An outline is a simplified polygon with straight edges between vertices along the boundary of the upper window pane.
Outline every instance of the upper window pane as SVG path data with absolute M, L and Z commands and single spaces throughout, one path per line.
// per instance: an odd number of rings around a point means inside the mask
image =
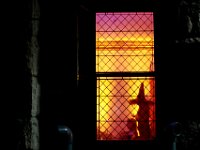
M 156 134 L 156 117 L 155 112 L 156 108 L 155 103 L 156 100 L 155 95 L 155 74 L 150 72 L 154 72 L 154 35 L 153 12 L 117 12 L 113 13 L 96 13 L 96 81 L 97 106 L 96 104 L 97 112 L 97 140 L 151 140 L 155 138 Z
M 135 72 L 133 71 L 142 72 L 150 72 L 155 70 L 152 66 L 154 66 L 154 33 L 153 16 L 153 12 L 138 12 L 128 13 L 124 12 L 120 13 L 119 12 L 115 13 L 96 13 L 96 72 Z

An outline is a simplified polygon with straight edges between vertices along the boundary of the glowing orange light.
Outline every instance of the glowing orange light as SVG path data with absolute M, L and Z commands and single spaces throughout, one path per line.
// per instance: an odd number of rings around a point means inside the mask
M 114 13 L 107 14 L 101 13 L 97 13 L 96 18 L 96 60 L 96 72 L 139 72 L 137 71 L 145 72 L 149 72 L 154 71 L 154 35 L 152 31 L 153 29 L 153 16 L 150 20 L 146 20 L 148 25 L 144 24 L 139 26 L 136 22 L 143 16 L 148 15 L 152 15 L 152 13 L 138 13 L 136 16 L 136 13 L 122 13 Z M 124 115 L 127 117 L 131 117 L 136 116 L 139 108 L 138 104 L 130 105 L 125 97 L 120 97 L 122 95 L 126 95 L 131 99 L 135 99 L 139 91 L 139 85 L 143 82 L 146 89 L 145 91 L 145 95 L 154 97 L 154 91 L 151 87 L 155 85 L 152 79 L 146 79 L 137 77 L 137 80 L 135 80 L 133 85 L 133 81 L 125 78 L 121 79 L 99 77 L 98 79 L 97 86 L 100 90 L 97 90 L 97 125 L 101 132 L 107 131 L 112 132 L 113 135 L 117 136 L 118 132 L 117 130 L 118 126 L 119 126 L 117 122 L 113 122 L 109 121 L 110 118 L 115 119 L 124 120 Z M 112 21 L 123 20 L 124 15 L 129 15 L 132 20 L 127 21 L 127 24 L 122 26 L 120 23 L 116 25 Z M 141 28 L 148 28 L 147 31 L 142 31 L 136 32 Z M 138 29 L 136 31 L 132 31 L 132 28 Z M 101 19 L 105 19 L 106 20 L 101 23 Z M 114 98 L 118 94 L 120 98 Z M 117 102 L 123 103 L 123 107 Z M 117 26 L 117 31 L 113 32 L 116 28 Z M 138 132 L 138 136 L 140 136 L 139 130 Z M 127 130 L 123 125 L 119 125 L 124 127 Z M 106 22 L 106 24 L 102 23 Z M 124 30 L 124 26 L 126 27 Z M 123 89 L 121 90 L 121 86 Z

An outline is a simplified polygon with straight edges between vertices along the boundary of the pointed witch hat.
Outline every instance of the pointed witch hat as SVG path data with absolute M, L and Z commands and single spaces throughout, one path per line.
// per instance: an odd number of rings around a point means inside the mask
M 137 98 L 141 100 L 145 100 L 145 94 L 144 87 L 144 83 L 142 82 L 140 86 L 139 92 L 137 96 Z
M 137 104 L 143 101 L 145 101 L 145 94 L 144 87 L 144 83 L 142 82 L 140 86 L 140 88 L 136 99 L 129 100 L 129 104 Z

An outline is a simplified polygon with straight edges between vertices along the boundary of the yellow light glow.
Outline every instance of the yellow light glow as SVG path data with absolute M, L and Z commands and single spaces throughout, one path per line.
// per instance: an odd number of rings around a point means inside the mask
M 108 104 L 110 100 L 108 96 L 107 98 L 106 95 L 109 95 L 110 92 L 107 87 L 110 85 L 110 84 L 111 83 L 106 80 L 102 80 L 101 83 L 96 83 L 101 85 L 100 89 L 104 89 L 99 91 L 97 91 L 97 95 L 99 95 L 101 96 L 98 96 L 97 101 L 97 119 L 99 119 L 100 124 L 97 125 L 100 126 L 100 131 L 104 132 L 108 127 L 109 125 L 110 124 L 106 121 L 108 120 L 110 116 L 109 116 L 108 112 L 112 106 L 109 107 L 107 104 Z M 102 98 L 103 96 L 103 100 Z
M 103 29 L 101 31 L 101 25 L 97 24 L 97 28 L 100 30 L 96 32 L 96 72 L 150 72 L 154 71 L 154 33 L 151 28 L 153 28 L 153 24 L 151 21 L 148 31 L 133 32 L 131 31 L 117 31 L 113 32 L 109 30 Z M 129 104 L 128 99 L 136 99 L 141 83 L 144 83 L 145 91 L 145 95 L 150 97 L 154 96 L 154 83 L 152 79 L 146 78 L 140 78 L 140 77 L 128 79 L 124 78 L 123 79 L 117 78 L 112 77 L 108 79 L 101 77 L 97 78 L 97 121 L 98 119 L 97 126 L 101 132 L 108 132 L 114 135 L 118 135 L 117 126 L 118 126 L 117 122 L 113 122 L 112 119 L 125 120 L 124 116 L 128 117 L 127 118 L 136 116 L 140 105 L 135 104 L 131 105 Z M 132 29 L 133 28 L 132 24 L 127 24 L 128 28 Z M 119 102 L 123 103 L 123 107 L 117 104 Z M 139 130 L 137 130 L 138 137 L 140 135 Z M 129 22 L 134 23 L 134 19 Z M 123 28 L 120 24 L 118 28 Z M 114 28 L 114 25 L 112 23 L 112 28 Z M 128 128 L 123 128 L 126 130 Z M 136 20 L 138 19 L 136 16 Z

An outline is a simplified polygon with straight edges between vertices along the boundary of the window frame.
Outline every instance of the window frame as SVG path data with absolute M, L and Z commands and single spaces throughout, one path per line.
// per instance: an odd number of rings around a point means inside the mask
M 156 77 L 155 56 L 155 43 L 153 43 L 153 52 L 154 66 L 154 71 L 150 72 L 151 71 L 144 72 L 138 71 L 140 72 L 135 71 L 131 72 L 97 72 L 95 69 L 95 79 L 96 83 L 98 79 L 100 77 L 120 77 L 124 78 L 125 77 L 136 78 L 140 78 L 140 77 L 144 78 L 148 77 L 149 78 L 153 77 L 154 79 L 154 84 L 155 88 L 157 86 L 155 85 L 157 81 Z M 155 25 L 154 27 L 155 13 L 152 11 L 151 11 L 153 17 L 153 30 L 154 42 L 155 40 Z M 154 110 L 156 115 L 155 124 L 157 130 L 157 126 L 156 122 L 157 122 L 156 106 L 157 108 L 156 104 L 155 105 L 155 110 Z M 156 103 L 157 99 L 156 94 L 156 89 L 154 89 L 155 91 L 155 103 Z M 132 11 L 129 13 L 138 13 L 138 11 Z M 96 13 L 110 13 L 108 12 L 96 12 L 95 15 L 96 16 Z M 156 138 L 155 136 L 155 138 L 150 140 L 150 141 L 154 141 Z M 150 12 L 150 11 L 142 11 L 142 13 L 145 12 Z M 96 55 L 96 46 L 95 48 L 95 57 Z M 97 138 L 97 136 L 96 139 L 97 141 L 102 141 L 98 139 Z M 155 131 L 156 137 L 157 135 L 157 131 Z M 110 140 L 101 140 L 104 141 L 110 141 Z M 95 46 L 96 44 L 96 37 L 95 39 Z M 95 19 L 95 26 L 96 24 L 96 18 Z M 97 100 L 97 95 L 96 96 L 96 102 Z M 144 141 L 149 141 L 147 140 L 141 140 Z M 95 65 L 96 63 L 96 58 L 95 60 Z M 96 122 L 98 121 L 96 118 Z M 131 141 L 135 141 L 137 140 L 133 140 Z M 125 11 L 126 13 L 128 12 L 126 11 Z M 119 12 L 122 13 L 124 12 Z M 97 109 L 96 112 L 97 114 Z M 140 10 L 139 12 L 141 12 Z M 97 93 L 97 91 L 95 92 Z M 141 141 L 140 139 L 139 141 Z M 96 88 L 97 90 L 97 87 Z M 96 105 L 97 107 L 97 104 Z
M 115 0 L 112 5 L 105 0 L 101 1 L 97 0 L 92 0 L 85 3 L 79 4 L 78 19 L 78 34 L 79 32 L 78 39 L 78 52 L 79 68 L 78 95 L 78 99 L 81 99 L 83 97 L 87 97 L 88 107 L 87 106 L 88 111 L 87 112 L 93 119 L 93 123 L 84 127 L 89 131 L 92 129 L 90 133 L 91 137 L 90 139 L 96 141 L 97 146 L 104 148 L 105 144 L 109 147 L 112 148 L 112 146 L 110 147 L 110 143 L 113 143 L 119 146 L 123 143 L 132 144 L 140 142 L 141 141 L 107 141 L 97 141 L 96 138 L 96 72 L 95 68 L 96 60 L 95 61 L 96 53 L 96 45 L 95 47 L 96 40 L 95 31 L 96 33 L 95 26 L 96 23 L 95 18 L 96 12 L 154 12 L 154 52 L 155 74 L 155 78 L 156 82 L 155 82 L 156 112 L 156 139 L 151 141 L 145 141 L 145 143 L 149 143 L 149 142 L 154 144 L 159 138 L 162 131 L 162 121 L 157 121 L 162 119 L 161 113 L 157 113 L 161 110 L 160 103 L 161 105 L 160 98 L 160 61 L 160 40 L 161 42 L 160 35 L 160 3 L 156 1 L 152 0 L 147 1 L 143 0 L 138 1 L 120 0 Z M 89 90 L 91 94 L 90 94 L 89 98 L 87 93 Z M 143 140 L 141 146 L 142 146 L 144 142 Z M 90 105 L 95 107 L 89 107 Z M 100 144 L 103 142 L 103 145 Z

